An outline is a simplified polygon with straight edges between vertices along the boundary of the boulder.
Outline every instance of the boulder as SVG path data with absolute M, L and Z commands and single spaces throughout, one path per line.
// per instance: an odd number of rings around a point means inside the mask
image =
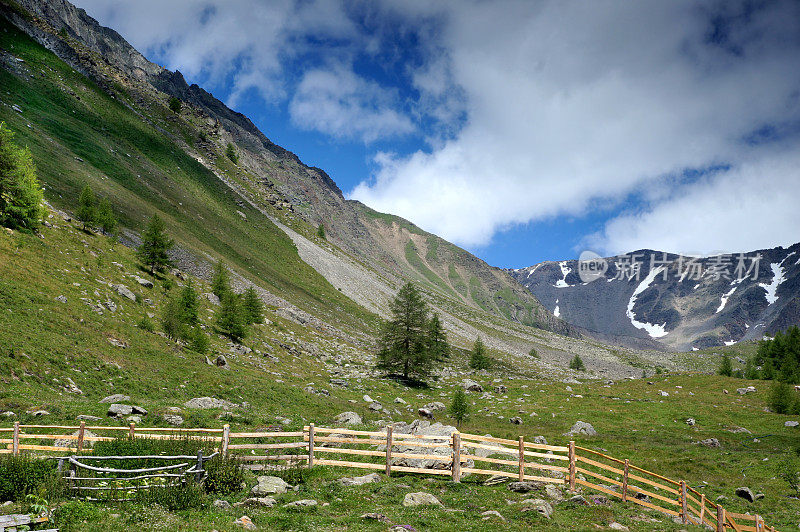
M 230 367 L 225 356 L 221 354 L 216 357 L 216 358 L 214 362 L 214 365 L 221 368 L 226 369 L 230 369 Z
M 147 415 L 148 411 L 142 407 L 137 405 L 133 405 L 131 406 L 132 412 L 133 414 L 142 415 Z
M 319 503 L 315 500 L 311 499 L 302 499 L 300 500 L 294 501 L 283 505 L 283 508 L 292 509 L 299 509 L 312 507 L 316 507 Z
M 685 420 L 686 424 L 690 426 L 694 426 L 696 423 L 695 419 L 693 418 L 689 418 Z
M 371 402 L 368 407 L 371 410 L 379 412 L 383 409 L 383 407 L 379 402 L 375 401 Z
M 581 421 L 577 421 L 571 428 L 568 432 L 563 435 L 568 436 L 573 436 L 579 434 L 589 436 L 593 436 L 597 435 L 597 433 L 593 426 L 589 423 Z
M 446 409 L 446 405 L 443 403 L 438 401 L 434 401 L 427 404 L 422 407 L 433 412 L 440 411 L 442 411 Z
M 751 386 L 749 386 L 745 388 L 738 388 L 736 392 L 740 395 L 747 395 L 745 394 L 756 392 L 756 391 L 755 387 Z
M 406 405 L 407 403 L 406 401 L 399 397 L 398 397 L 394 399 L 394 403 L 397 404 Z
M 721 448 L 721 445 L 719 441 L 715 438 L 708 438 L 710 439 L 706 439 L 699 442 L 700 444 L 710 448 Z
M 517 425 L 521 425 L 523 421 L 521 417 L 517 416 L 509 419 L 510 423 Z
M 263 507 L 269 508 L 274 507 L 277 503 L 276 499 L 272 497 L 249 497 L 242 501 L 234 504 L 234 506 L 238 507 L 242 507 L 265 508 Z
M 800 422 L 796 421 L 786 421 L 784 424 L 784 426 L 790 428 L 794 427 L 798 427 L 800 424 Z
M 137 300 L 136 296 L 129 288 L 124 285 L 120 284 L 116 284 L 111 286 L 111 287 L 117 294 L 130 300 L 134 302 Z
M 344 486 L 358 486 L 370 483 L 375 483 L 380 482 L 381 477 L 376 473 L 371 473 L 363 476 L 353 477 L 346 477 L 338 479 L 338 483 Z
M 287 493 L 286 492 L 292 487 L 282 479 L 274 476 L 259 476 L 257 479 L 257 484 L 251 490 L 252 495 L 260 496 Z
M 629 528 L 628 527 L 617 522 L 612 522 L 608 525 L 610 529 L 616 530 L 624 532 L 628 532 Z
M 113 337 L 111 337 L 107 338 L 107 340 L 112 346 L 124 349 L 128 347 L 128 346 L 127 342 L 118 339 Z
M 550 519 L 553 512 L 553 508 L 548 502 L 541 499 L 526 499 L 521 502 L 520 511 L 524 512 L 531 511 L 536 511 L 545 518 Z
M 230 509 L 231 505 L 228 501 L 220 499 L 215 499 L 212 504 L 213 507 L 219 509 L 223 510 Z
M 161 417 L 170 425 L 175 426 L 179 426 L 183 424 L 184 420 L 182 416 L 174 414 L 165 414 Z
M 248 516 L 244 515 L 238 519 L 234 521 L 234 524 L 242 527 L 247 530 L 257 530 L 257 527 Z
M 102 421 L 102 418 L 97 416 L 87 415 L 82 414 L 77 416 L 76 415 L 76 419 L 81 421 L 92 422 L 97 422 Z
M 466 391 L 476 392 L 479 393 L 483 392 L 483 387 L 476 382 L 470 379 L 464 379 L 462 382 L 463 389 Z
M 142 420 L 141 416 L 137 415 L 131 415 L 126 418 L 126 422 L 132 423 L 139 424 L 143 421 Z
M 212 293 L 204 293 L 203 296 L 212 304 L 216 306 L 220 306 L 220 301 L 219 297 Z
M 60 295 L 56 297 L 55 300 L 62 303 L 67 303 L 67 299 L 65 296 L 61 295 Z
M 361 416 L 354 412 L 349 411 L 341 413 L 334 418 L 334 422 L 338 424 L 353 425 L 359 425 L 363 423 Z
M 542 482 L 534 481 L 517 481 L 509 483 L 508 488 L 510 490 L 517 493 L 527 493 L 531 491 L 536 490 L 540 488 L 544 485 Z
M 509 391 L 505 385 L 499 385 L 494 388 L 495 393 L 500 394 L 505 394 Z
M 212 409 L 216 408 L 225 409 L 231 409 L 237 406 L 236 404 L 225 400 L 209 397 L 200 397 L 198 398 L 194 398 L 184 403 L 185 408 L 200 409 Z
M 42 409 L 38 410 L 36 410 L 28 413 L 36 417 L 40 417 L 45 416 L 50 414 L 50 412 Z
M 391 523 L 390 519 L 386 515 L 373 512 L 365 513 L 360 516 L 361 519 L 373 520 L 381 522 L 387 524 Z
M 738 487 L 735 491 L 735 495 L 748 501 L 749 502 L 755 502 L 755 496 L 750 488 L 746 487 Z
M 556 502 L 563 501 L 564 497 L 562 491 L 553 484 L 546 484 L 544 490 L 545 488 L 545 493 L 547 497 Z
M 344 387 L 348 387 L 349 384 L 347 380 L 333 378 L 329 380 L 329 384 L 336 386 Z
M 154 285 L 152 281 L 143 278 L 138 276 L 134 276 L 134 280 L 140 285 L 147 288 L 153 288 Z
M 375 401 L 367 394 L 366 393 L 363 397 L 364 402 L 369 403 L 371 403 Z
M 246 346 L 240 344 L 232 343 L 228 343 L 229 352 L 235 355 L 247 355 L 252 353 L 252 349 Z
M 407 493 L 403 500 L 402 505 L 405 507 L 413 507 L 427 505 L 434 505 L 441 506 L 442 504 L 434 495 L 424 492 Z
M 109 406 L 108 410 L 107 415 L 113 417 L 121 417 L 133 414 L 132 406 L 123 404 L 114 403 Z
M 498 519 L 502 521 L 506 521 L 506 520 L 498 511 L 494 510 L 488 510 L 481 513 L 481 515 L 483 520 L 488 520 L 494 518 Z
M 426 419 L 432 420 L 434 419 L 433 412 L 430 410 L 426 408 L 419 408 L 417 412 L 419 416 Z

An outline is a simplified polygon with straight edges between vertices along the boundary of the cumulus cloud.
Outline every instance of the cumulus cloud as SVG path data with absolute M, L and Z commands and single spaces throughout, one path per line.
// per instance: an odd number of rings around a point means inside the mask
M 408 117 L 394 110 L 397 105 L 395 95 L 375 82 L 368 81 L 354 74 L 350 66 L 337 65 L 331 68 L 310 70 L 305 73 L 290 103 L 289 108 L 293 122 L 298 126 L 305 129 L 313 129 L 336 137 L 359 138 L 368 143 L 383 138 L 406 134 L 414 131 L 415 126 Z
M 775 241 L 774 226 L 797 227 L 772 196 L 755 191 L 765 182 L 778 183 L 797 194 L 800 182 L 796 166 L 761 163 L 757 171 L 747 162 L 763 155 L 758 146 L 750 146 L 742 140 L 766 125 L 800 120 L 798 52 L 800 31 L 798 4 L 778 1 L 752 8 L 742 3 L 709 3 L 704 11 L 695 2 L 528 2 L 456 3 L 445 13 L 441 45 L 450 52 L 452 81 L 465 93 L 468 118 L 458 135 L 434 149 L 397 157 L 381 157 L 375 178 L 357 185 L 351 195 L 380 210 L 397 213 L 446 238 L 468 246 L 486 245 L 498 229 L 560 215 L 583 215 L 599 203 L 619 202 L 630 194 L 663 183 L 664 176 L 679 174 L 688 169 L 728 164 L 731 174 L 673 196 L 661 209 L 685 216 L 694 209 L 713 209 L 710 217 L 726 206 L 724 201 L 710 201 L 730 186 L 738 187 L 743 209 L 725 211 L 728 223 L 707 224 L 704 232 L 674 231 L 670 242 L 659 238 L 658 209 L 612 221 L 595 242 L 606 250 L 660 241 L 670 249 L 707 249 L 730 245 L 736 228 L 748 227 L 748 243 Z M 750 224 L 755 215 L 770 212 L 773 225 Z M 429 91 L 441 91 L 433 79 Z M 620 226 L 635 226 L 626 233 Z

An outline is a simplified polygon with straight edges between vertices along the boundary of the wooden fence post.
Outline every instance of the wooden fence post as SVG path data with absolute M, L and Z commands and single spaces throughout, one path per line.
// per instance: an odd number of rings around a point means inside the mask
M 196 479 L 198 483 L 202 480 L 204 472 L 203 467 L 203 454 L 202 449 L 199 449 L 197 455 Z
M 13 437 L 12 444 L 12 455 L 19 455 L 19 431 L 20 429 L 18 421 L 14 423 Z
M 687 499 L 687 487 L 686 482 L 682 480 L 680 483 L 680 488 L 681 516 L 682 524 L 687 524 L 688 520 Z
M 452 436 L 452 456 L 453 460 L 452 465 L 452 481 L 458 483 L 460 482 L 461 470 L 460 433 L 454 432 Z
M 131 422 L 129 426 L 129 438 L 133 439 L 135 436 L 135 423 Z
M 85 421 L 81 421 L 79 430 L 78 435 L 77 444 L 76 446 L 78 451 L 83 451 L 85 432 Z
M 718 505 L 717 508 L 717 532 L 725 532 L 725 527 L 724 523 L 725 519 L 725 511 L 722 506 Z
M 230 435 L 230 428 L 229 424 L 225 424 L 223 427 L 222 439 L 221 444 L 221 453 L 223 458 L 226 458 L 228 454 L 229 441 Z
M 575 441 L 569 441 L 569 490 L 574 492 L 576 484 L 576 464 L 575 445 Z
M 704 516 L 706 508 L 706 498 L 705 494 L 701 494 L 700 509 L 700 520 L 699 518 L 700 523 L 699 523 L 701 527 L 704 526 Z
M 761 516 L 757 514 L 756 514 L 755 518 L 756 522 L 756 527 L 755 527 L 757 532 L 761 532 L 762 528 L 762 523 Z
M 387 476 L 391 476 L 391 458 L 393 442 L 393 426 L 388 424 L 387 429 L 387 434 L 386 457 L 386 465 L 385 472 Z
M 520 435 L 518 442 L 519 460 L 518 464 L 519 470 L 519 481 L 523 481 L 524 479 L 525 460 L 524 453 L 524 437 Z
M 629 460 L 625 459 L 624 463 L 622 487 L 622 501 L 627 503 L 628 495 L 628 490 L 629 468 Z
M 308 466 L 309 468 L 313 467 L 314 461 L 314 449 L 315 441 L 314 443 L 315 428 L 314 424 L 310 422 L 309 429 L 308 454 Z

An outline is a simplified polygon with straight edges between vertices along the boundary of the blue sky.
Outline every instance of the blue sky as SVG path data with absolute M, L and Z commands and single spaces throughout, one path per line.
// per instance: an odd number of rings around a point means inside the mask
M 346 194 L 384 212 L 398 214 L 502 267 L 523 267 L 540 261 L 574 258 L 585 248 L 607 255 L 646 247 L 678 253 L 737 252 L 790 244 L 800 240 L 800 3 L 792 1 L 607 1 L 587 2 L 514 0 L 476 1 L 196 0 L 155 1 L 77 0 L 94 18 L 118 31 L 151 60 L 182 73 L 254 121 L 273 141 L 296 153 L 305 163 L 325 169 Z

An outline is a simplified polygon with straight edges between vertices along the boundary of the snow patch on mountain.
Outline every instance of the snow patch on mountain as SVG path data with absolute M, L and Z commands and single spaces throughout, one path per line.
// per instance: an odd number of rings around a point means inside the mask
M 721 301 L 719 306 L 716 311 L 716 313 L 718 313 L 722 311 L 725 307 L 730 296 L 736 291 L 737 287 L 738 286 L 734 286 L 730 291 L 721 296 Z
M 556 301 L 556 305 L 554 310 L 553 313 L 555 317 L 560 317 L 560 309 L 558 304 L 559 302 L 558 298 Z
M 528 279 L 541 265 L 541 263 L 532 267 L 527 275 Z
M 644 330 L 653 338 L 659 338 L 664 336 L 668 333 L 665 329 L 666 322 L 662 325 L 640 322 L 635 319 L 635 314 L 633 310 L 637 297 L 649 287 L 653 281 L 666 268 L 663 266 L 659 266 L 651 269 L 647 276 L 637 287 L 631 296 L 627 306 L 626 314 L 635 328 Z
M 772 270 L 773 274 L 772 282 L 768 284 L 766 283 L 759 283 L 759 286 L 765 289 L 766 294 L 765 294 L 768 304 L 773 304 L 778 300 L 777 291 L 780 284 L 785 280 L 783 268 L 781 267 L 780 263 L 771 263 L 770 266 Z
M 561 271 L 562 275 L 563 275 L 562 279 L 558 280 L 554 286 L 560 288 L 566 288 L 570 286 L 566 281 L 567 275 L 571 272 L 571 268 L 567 267 L 567 261 L 563 261 L 559 263 Z

